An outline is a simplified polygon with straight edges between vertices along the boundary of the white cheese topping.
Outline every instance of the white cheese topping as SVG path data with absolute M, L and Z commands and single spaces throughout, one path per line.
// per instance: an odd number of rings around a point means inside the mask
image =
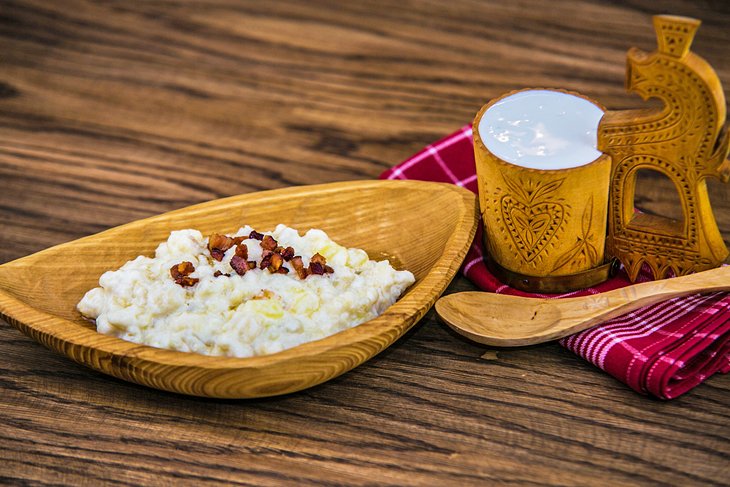
M 219 356 L 245 357 L 275 353 L 306 342 L 323 338 L 374 318 L 395 302 L 402 292 L 416 281 L 410 271 L 397 271 L 386 261 L 377 262 L 369 259 L 364 250 L 343 247 L 332 241 L 322 230 L 312 229 L 302 236 L 294 229 L 279 224 L 271 234 L 283 248 L 291 245 L 302 258 L 304 266 L 308 266 L 310 258 L 319 252 L 335 272 L 300 279 L 288 261 L 282 265 L 291 271 L 287 274 L 278 274 L 256 268 L 240 276 L 229 265 L 236 246 L 228 250 L 221 262 L 212 259 L 207 247 L 208 241 L 198 230 L 174 231 L 156 250 L 154 258 L 140 256 L 126 263 L 118 270 L 105 272 L 99 279 L 100 287 L 89 290 L 76 307 L 86 317 L 95 319 L 98 332 L 154 347 Z M 171 267 L 185 261 L 191 262 L 196 270 L 189 276 L 200 280 L 187 288 L 176 284 L 170 273 Z M 247 238 L 248 260 L 261 261 L 262 249 L 258 240 Z M 232 236 L 248 236 L 253 228 L 245 226 Z M 213 276 L 216 271 L 229 275 Z

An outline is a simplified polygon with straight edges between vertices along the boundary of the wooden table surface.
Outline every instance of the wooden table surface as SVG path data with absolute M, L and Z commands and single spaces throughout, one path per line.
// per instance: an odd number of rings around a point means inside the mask
M 665 1 L 660 12 L 651 0 L 624 2 L 515 0 L 510 2 L 442 1 L 143 1 L 5 1 L 0 4 L 0 263 L 149 215 L 224 196 L 286 186 L 377 177 L 383 170 L 466 123 L 486 100 L 515 88 L 548 86 L 579 90 L 613 109 L 640 106 L 640 98 L 624 93 L 625 52 L 631 45 L 653 51 L 652 13 L 689 15 L 704 21 L 692 48 L 714 66 L 726 87 L 730 87 L 730 4 L 723 1 Z M 716 376 L 683 397 L 667 403 L 643 397 L 554 343 L 519 349 L 497 350 L 474 344 L 452 333 L 430 312 L 411 332 L 376 358 L 328 383 L 289 396 L 249 401 L 206 400 L 166 393 L 117 380 L 71 363 L 0 321 L 0 483 L 98 484 L 341 484 L 460 485 L 485 483 L 563 485 L 617 484 L 728 485 L 730 477 L 730 376 Z M 660 180 L 642 185 L 637 200 L 646 211 L 671 212 L 674 202 Z M 727 242 L 730 236 L 730 186 L 709 182 L 717 219 Z M 473 288 L 459 276 L 448 292 Z

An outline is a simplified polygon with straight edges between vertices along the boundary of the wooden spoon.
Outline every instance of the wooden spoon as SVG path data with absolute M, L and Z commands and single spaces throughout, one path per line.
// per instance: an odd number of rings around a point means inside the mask
M 477 291 L 456 293 L 439 298 L 435 306 L 438 315 L 455 331 L 477 342 L 489 345 L 507 347 L 531 345 L 561 338 L 589 328 L 631 311 L 672 298 L 693 294 L 730 290 L 730 265 L 681 277 L 637 284 L 591 296 L 558 299 L 528 298 Z

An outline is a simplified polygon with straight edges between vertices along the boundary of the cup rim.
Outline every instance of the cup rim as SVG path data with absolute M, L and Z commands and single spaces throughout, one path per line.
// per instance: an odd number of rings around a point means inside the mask
M 604 153 L 589 163 L 574 167 L 561 169 L 539 169 L 521 166 L 504 160 L 495 155 L 488 149 L 483 141 L 479 132 L 479 123 L 485 112 L 494 105 L 503 99 L 522 92 L 533 91 L 551 91 L 575 96 L 585 100 L 601 109 L 605 117 L 606 107 L 599 102 L 587 96 L 575 91 L 559 88 L 528 87 L 514 90 L 503 94 L 490 100 L 485 104 L 481 108 L 477 113 L 472 123 L 472 133 L 474 144 L 491 155 L 500 164 L 515 167 L 529 172 L 540 173 L 540 174 L 549 173 L 555 174 L 559 173 L 564 174 L 569 171 L 577 171 L 604 162 L 611 155 Z

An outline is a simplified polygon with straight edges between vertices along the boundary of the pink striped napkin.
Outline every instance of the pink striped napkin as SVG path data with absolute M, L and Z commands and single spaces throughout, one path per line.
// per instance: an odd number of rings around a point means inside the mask
M 652 395 L 664 399 L 670 399 L 684 394 L 717 372 L 730 373 L 730 293 L 715 293 L 674 299 L 638 310 L 561 340 L 562 345 L 623 382 L 639 393 Z M 381 179 L 412 179 L 455 183 L 476 193 L 477 186 L 471 126 L 466 127 L 433 144 L 381 175 Z M 483 261 L 481 225 L 462 268 L 464 275 L 485 291 L 535 297 L 560 297 L 594 294 L 628 285 L 630 281 L 623 270 L 607 281 L 592 288 L 560 295 L 528 294 L 502 284 L 488 270 Z M 649 273 L 642 273 L 640 280 L 651 280 Z

